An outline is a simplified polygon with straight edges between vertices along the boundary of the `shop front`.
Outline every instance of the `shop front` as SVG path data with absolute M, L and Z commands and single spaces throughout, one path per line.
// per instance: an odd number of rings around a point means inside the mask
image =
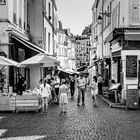
M 139 42 L 140 34 L 140 29 L 136 29 L 132 28 L 131 29 L 127 28 L 123 28 L 119 29 L 115 29 L 112 34 L 112 36 L 109 41 L 111 45 L 112 51 L 112 55 L 111 60 L 112 58 L 111 69 L 111 79 L 113 79 L 117 82 L 115 83 L 121 83 L 122 88 L 121 95 L 121 102 L 126 103 L 126 105 L 131 107 L 134 108 L 138 106 L 139 106 L 139 89 L 140 73 L 140 67 L 139 63 L 140 59 L 140 40 Z

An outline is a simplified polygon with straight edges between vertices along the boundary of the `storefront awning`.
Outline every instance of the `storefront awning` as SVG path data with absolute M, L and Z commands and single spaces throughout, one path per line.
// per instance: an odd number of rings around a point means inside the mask
M 140 33 L 125 33 L 125 40 L 132 41 L 140 41 Z
M 28 41 L 24 39 L 14 36 L 12 36 L 12 37 L 24 45 L 32 50 L 33 50 L 39 53 L 46 53 L 46 51 L 42 49 Z

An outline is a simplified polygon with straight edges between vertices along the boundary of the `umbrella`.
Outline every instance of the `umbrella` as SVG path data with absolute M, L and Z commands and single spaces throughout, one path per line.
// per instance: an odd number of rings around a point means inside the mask
M 52 57 L 47 55 L 48 54 L 39 53 L 41 54 L 38 54 L 26 60 L 22 61 L 19 65 L 19 67 L 25 67 L 31 65 L 38 64 L 42 64 L 43 67 L 45 67 L 58 66 L 59 65 L 59 61 Z
M 0 56 L 0 65 L 5 65 L 14 66 L 18 66 L 19 64 L 19 63 L 15 61 L 2 56 Z

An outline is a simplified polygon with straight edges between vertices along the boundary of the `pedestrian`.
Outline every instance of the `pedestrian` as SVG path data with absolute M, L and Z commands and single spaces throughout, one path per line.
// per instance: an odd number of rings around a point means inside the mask
M 48 105 L 49 100 L 51 96 L 51 88 L 49 84 L 48 79 L 47 79 L 45 80 L 44 81 L 44 85 L 41 91 L 42 103 L 42 114 L 47 113 Z
M 25 91 L 26 82 L 23 76 L 21 76 L 23 75 L 19 73 L 18 76 L 17 90 L 17 94 L 20 95 L 24 94 L 23 93 L 23 91 Z
M 55 99 L 55 103 L 58 104 L 59 104 L 59 99 L 58 95 L 59 93 L 60 79 L 57 74 L 56 76 L 55 74 L 54 79 L 54 85 L 56 98 Z
M 54 82 L 54 78 L 51 78 L 51 83 L 50 81 L 51 89 L 51 94 L 52 96 L 51 103 L 53 103 L 54 105 L 55 101 L 55 96 L 56 98 L 55 91 Z
M 98 92 L 101 96 L 102 95 L 102 91 L 103 79 L 99 73 L 97 80 L 98 84 Z
M 75 79 L 73 74 L 71 77 L 70 75 L 70 89 L 71 95 L 71 99 L 74 99 L 75 86 Z
M 75 94 L 78 95 L 78 86 L 77 88 L 78 84 L 78 76 L 79 75 L 75 74 Z
M 78 79 L 78 86 L 77 84 L 78 90 L 78 96 L 77 105 L 79 106 L 81 95 L 82 97 L 82 105 L 85 105 L 85 97 L 86 83 L 86 79 L 82 73 L 81 73 L 79 78 Z
M 93 103 L 96 107 L 97 105 L 97 99 L 96 95 L 98 94 L 98 88 L 97 77 L 95 76 L 93 76 L 93 80 L 90 85 L 91 89 L 91 93 L 93 101 Z
M 68 88 L 66 84 L 66 80 L 64 79 L 62 79 L 61 82 L 61 84 L 59 88 L 59 97 L 60 97 L 59 101 L 60 105 L 60 114 L 65 113 L 66 113 L 68 101 Z

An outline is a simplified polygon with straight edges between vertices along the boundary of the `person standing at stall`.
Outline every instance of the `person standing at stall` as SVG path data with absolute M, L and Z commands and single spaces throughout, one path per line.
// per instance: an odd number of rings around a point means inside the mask
M 26 83 L 25 79 L 24 78 L 21 74 L 18 74 L 18 80 L 17 87 L 17 91 L 18 95 L 22 95 L 23 93 L 21 92 L 25 91 Z
M 51 85 L 50 87 L 49 83 L 47 78 L 45 81 L 44 79 L 44 86 L 43 86 L 41 91 L 42 103 L 42 114 L 47 113 L 48 105 L 49 100 L 51 95 Z

